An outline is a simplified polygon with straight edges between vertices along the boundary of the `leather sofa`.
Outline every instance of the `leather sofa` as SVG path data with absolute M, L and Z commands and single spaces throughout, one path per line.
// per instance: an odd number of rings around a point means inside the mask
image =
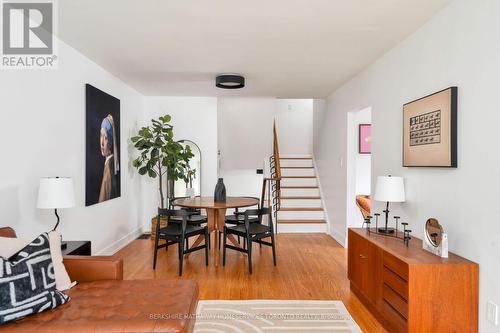
M 71 297 L 71 301 L 54 309 L 30 316 L 23 319 L 0 326 L 0 332 L 29 332 L 42 333 L 49 332 L 53 333 L 64 332 L 100 332 L 104 333 L 135 332 L 192 332 L 194 328 L 196 307 L 198 300 L 198 287 L 196 282 L 188 280 L 123 280 L 123 260 L 107 256 L 66 256 L 63 261 L 71 280 L 80 282 L 66 293 Z M 0 228 L 0 237 L 16 237 L 15 231 L 10 228 Z

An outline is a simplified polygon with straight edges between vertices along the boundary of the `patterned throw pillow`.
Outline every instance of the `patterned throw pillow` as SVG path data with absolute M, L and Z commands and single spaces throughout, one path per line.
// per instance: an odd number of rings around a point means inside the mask
M 56 285 L 54 269 L 51 257 L 48 234 L 44 233 L 39 236 L 9 260 L 0 256 L 0 324 L 10 321 L 22 318 L 28 315 L 41 312 L 45 310 L 52 309 L 69 301 L 70 297 L 56 289 Z

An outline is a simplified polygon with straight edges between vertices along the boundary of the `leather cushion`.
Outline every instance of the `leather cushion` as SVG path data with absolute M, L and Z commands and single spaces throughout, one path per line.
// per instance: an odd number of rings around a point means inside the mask
M 107 280 L 81 283 L 66 293 L 72 297 L 72 301 L 55 309 L 1 326 L 3 332 L 34 332 L 38 333 L 51 332 L 100 332 L 104 333 L 133 332 L 192 332 L 195 320 L 194 316 L 198 299 L 198 288 L 196 282 L 187 280 Z
M 14 238 L 16 237 L 16 233 L 15 232 L 12 228 L 8 227 L 4 227 L 0 228 L 0 237 L 5 237 Z

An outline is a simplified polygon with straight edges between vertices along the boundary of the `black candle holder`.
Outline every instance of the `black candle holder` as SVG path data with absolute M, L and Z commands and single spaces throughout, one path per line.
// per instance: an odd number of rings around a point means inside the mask
M 370 235 L 372 233 L 386 237 L 394 238 L 402 240 L 407 247 L 409 246 L 409 241 L 412 239 L 411 234 L 412 230 L 407 229 L 408 223 L 405 222 L 399 223 L 400 217 L 398 216 L 394 216 L 395 224 L 396 227 L 392 233 L 388 233 L 380 230 L 378 227 L 378 219 L 380 215 L 379 213 L 375 213 L 375 228 L 371 228 L 371 220 L 374 218 L 371 216 L 367 216 L 364 221 L 362 227 L 367 229 L 367 233 Z M 399 229 L 399 224 L 403 225 L 403 230 L 402 235 Z

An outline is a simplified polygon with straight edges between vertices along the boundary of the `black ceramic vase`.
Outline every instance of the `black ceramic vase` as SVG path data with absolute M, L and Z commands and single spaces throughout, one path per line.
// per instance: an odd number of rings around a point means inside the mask
M 223 178 L 219 178 L 215 188 L 214 195 L 214 201 L 217 202 L 225 202 L 226 200 L 226 190 L 225 186 L 223 182 Z

